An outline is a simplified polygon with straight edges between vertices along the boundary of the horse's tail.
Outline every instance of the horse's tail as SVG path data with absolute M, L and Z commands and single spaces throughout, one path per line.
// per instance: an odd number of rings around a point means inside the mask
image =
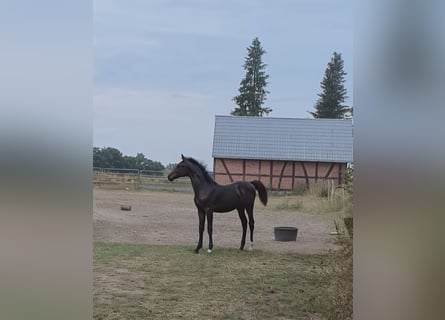
M 264 185 L 261 181 L 255 180 L 256 181 L 251 181 L 251 182 L 257 190 L 259 194 L 260 201 L 265 205 L 267 204 L 268 198 L 267 191 Z

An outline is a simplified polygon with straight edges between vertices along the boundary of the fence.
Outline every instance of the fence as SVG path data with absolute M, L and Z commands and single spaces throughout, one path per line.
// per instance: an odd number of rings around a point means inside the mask
M 129 169 L 103 168 L 93 167 L 93 184 L 99 188 L 116 189 L 145 190 L 160 190 L 171 191 L 192 192 L 193 190 L 189 178 L 186 177 L 177 179 L 171 182 L 167 179 L 168 172 L 164 171 L 155 171 L 147 170 Z

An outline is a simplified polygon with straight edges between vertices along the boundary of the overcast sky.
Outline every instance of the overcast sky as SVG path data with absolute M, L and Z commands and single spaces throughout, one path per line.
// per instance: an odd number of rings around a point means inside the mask
M 352 0 L 263 1 L 259 0 L 190 0 L 186 1 L 150 0 L 95 0 L 94 8 L 94 147 L 116 147 L 125 154 L 134 156 L 140 151 L 148 158 L 166 164 L 179 161 L 181 153 L 205 162 L 211 171 L 213 166 L 212 153 L 214 115 L 228 115 L 235 106 L 231 99 L 238 94 L 239 83 L 244 76 L 243 64 L 247 49 L 254 37 L 258 37 L 267 53 L 263 55 L 263 61 L 267 64 L 266 73 L 270 75 L 268 88 L 270 92 L 264 105 L 274 109 L 268 117 L 286 117 L 309 118 L 320 89 L 320 82 L 333 51 L 341 52 L 345 63 L 346 82 L 349 98 L 346 103 L 352 105 L 353 27 L 353 9 Z

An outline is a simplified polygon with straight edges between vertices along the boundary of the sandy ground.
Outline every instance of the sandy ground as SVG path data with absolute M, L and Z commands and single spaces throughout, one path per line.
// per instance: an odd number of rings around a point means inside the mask
M 198 220 L 197 211 L 193 202 L 193 194 L 175 192 L 106 190 L 95 188 L 93 194 L 94 200 L 93 207 L 94 241 L 152 244 L 196 246 L 198 238 Z M 257 197 L 254 212 L 255 223 L 254 240 L 254 248 L 268 251 L 306 253 L 322 253 L 338 248 L 333 242 L 335 236 L 330 235 L 330 231 L 335 231 L 332 221 L 326 215 L 286 211 L 276 211 L 269 207 L 264 207 Z M 242 230 L 237 211 L 225 213 L 215 213 L 213 231 L 214 251 L 221 247 L 228 247 L 239 248 Z M 293 226 L 298 228 L 297 241 L 284 242 L 274 241 L 274 230 L 275 226 Z M 131 205 L 132 211 L 124 211 L 120 210 L 120 205 Z M 208 240 L 207 230 L 204 232 L 204 249 L 207 248 Z M 249 243 L 249 230 L 246 239 L 246 249 Z

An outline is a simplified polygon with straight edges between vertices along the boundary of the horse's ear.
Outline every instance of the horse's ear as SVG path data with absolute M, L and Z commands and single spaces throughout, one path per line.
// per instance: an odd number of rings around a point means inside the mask
M 185 160 L 185 158 L 183 154 L 181 154 L 182 161 L 183 160 Z

